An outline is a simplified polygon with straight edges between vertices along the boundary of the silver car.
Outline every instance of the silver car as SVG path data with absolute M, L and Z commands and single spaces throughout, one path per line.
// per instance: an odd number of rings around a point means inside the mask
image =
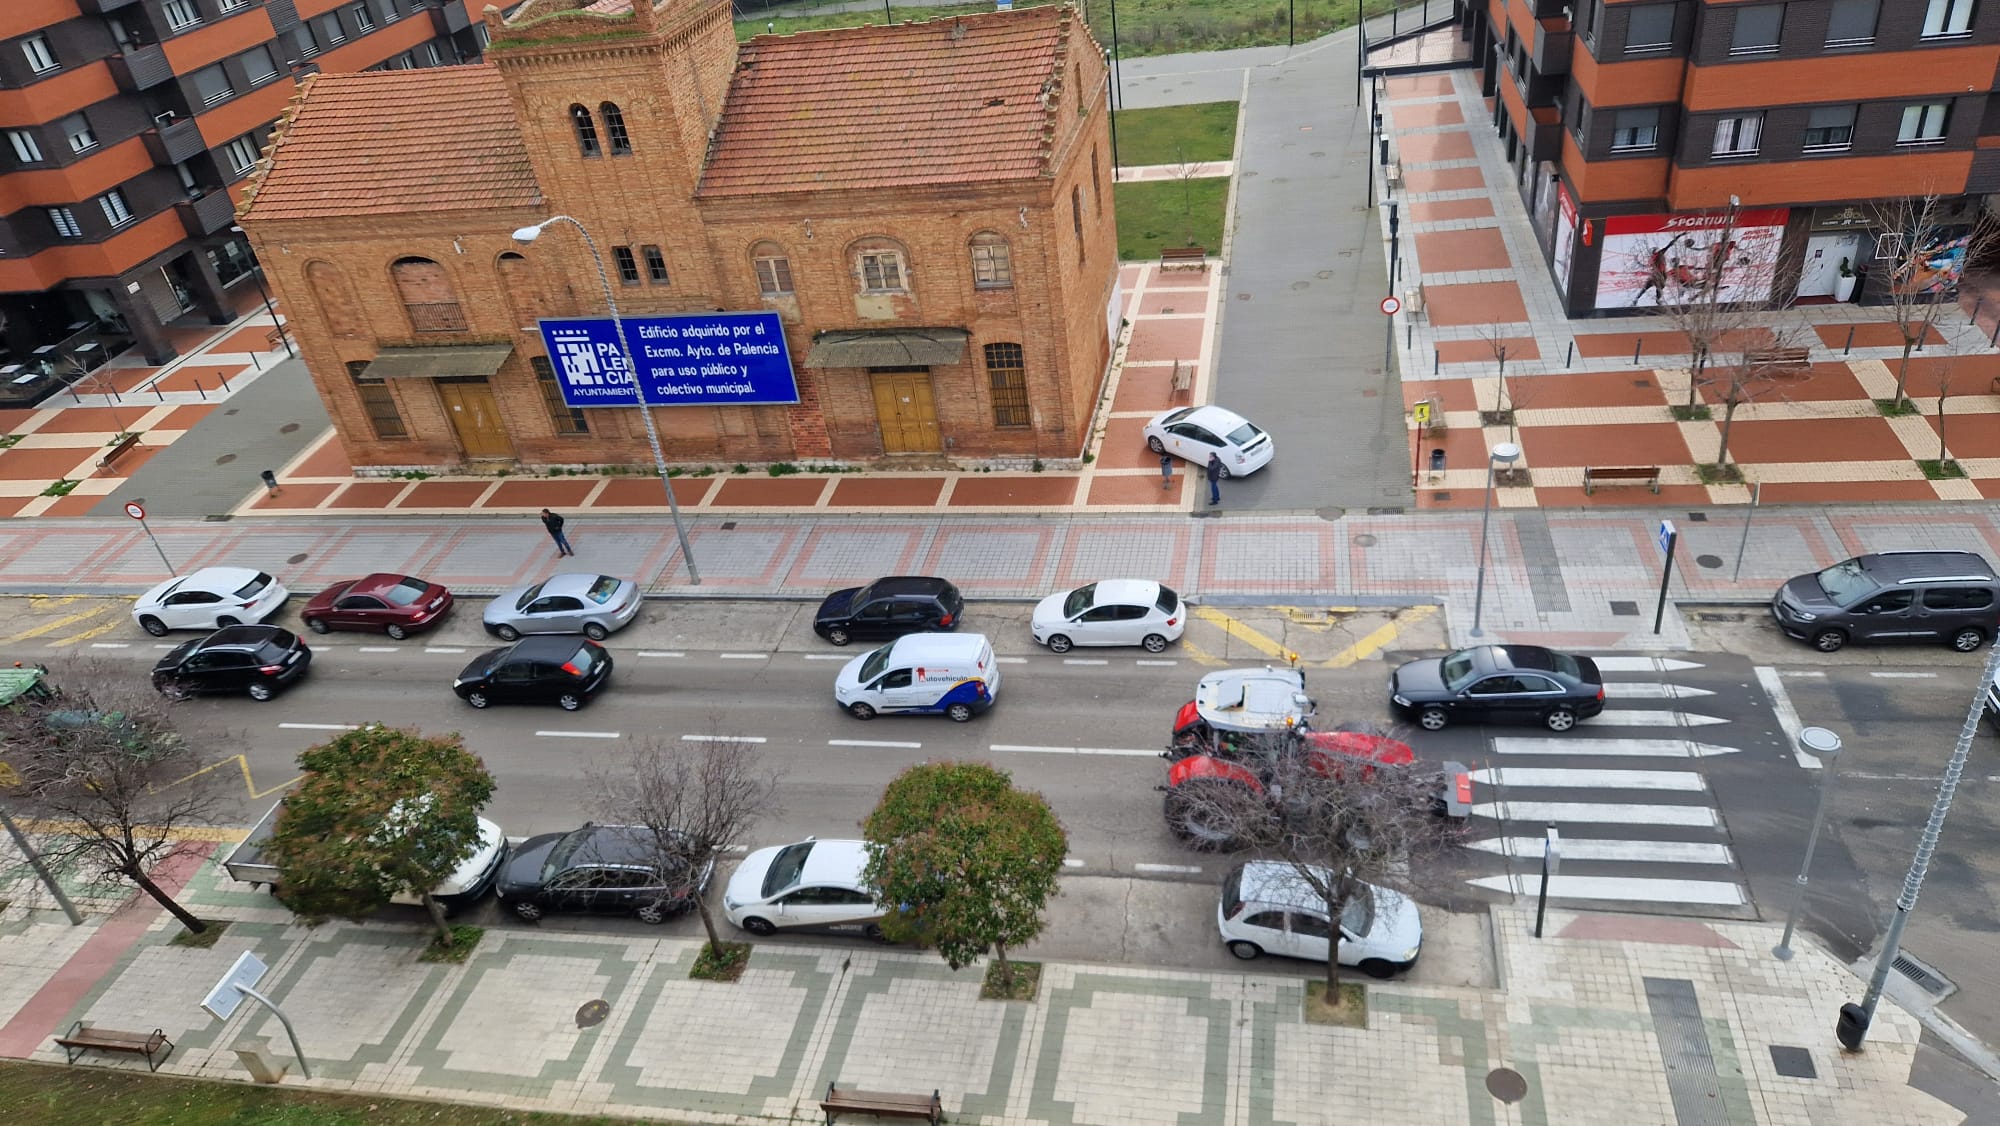
M 527 634 L 581 634 L 598 641 L 629 624 L 637 616 L 642 604 L 641 591 L 635 582 L 606 575 L 568 573 L 555 575 L 538 584 L 509 590 L 491 601 L 482 615 L 485 630 L 508 642 Z

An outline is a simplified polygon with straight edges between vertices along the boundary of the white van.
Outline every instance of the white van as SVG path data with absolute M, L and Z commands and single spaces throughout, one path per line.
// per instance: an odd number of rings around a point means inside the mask
M 891 713 L 941 713 L 961 723 L 993 706 L 1000 684 L 1000 674 L 990 641 L 982 634 L 911 634 L 846 663 L 837 677 L 834 695 L 838 704 L 860 720 Z

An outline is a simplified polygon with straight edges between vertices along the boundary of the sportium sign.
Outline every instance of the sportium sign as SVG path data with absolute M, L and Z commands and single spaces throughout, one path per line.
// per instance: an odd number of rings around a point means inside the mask
M 574 407 L 625 407 L 641 405 L 640 388 L 646 405 L 665 406 L 789 404 L 800 400 L 780 317 L 774 311 L 625 317 L 623 322 L 639 376 L 638 389 L 626 368 L 614 322 L 608 318 L 543 319 L 538 323 L 566 405 Z

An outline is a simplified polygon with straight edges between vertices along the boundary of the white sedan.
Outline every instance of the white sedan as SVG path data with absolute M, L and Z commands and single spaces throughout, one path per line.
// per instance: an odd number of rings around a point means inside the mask
M 1205 468 L 1211 454 L 1219 455 L 1222 463 L 1221 477 L 1248 475 L 1268 464 L 1274 455 L 1274 443 L 1268 434 L 1238 414 L 1219 406 L 1182 407 L 1162 413 L 1149 421 L 1143 431 L 1148 445 L 1154 453 L 1170 453 Z
M 790 845 L 760 849 L 747 855 L 726 886 L 724 897 L 725 916 L 735 925 L 757 936 L 768 936 L 780 929 L 859 929 L 867 938 L 883 940 L 879 921 L 884 913 L 861 879 L 869 854 L 863 841 L 810 839 Z
M 1044 598 L 1035 607 L 1030 625 L 1034 639 L 1060 655 L 1076 645 L 1093 646 L 1140 645 L 1153 654 L 1162 651 L 1185 632 L 1185 609 L 1176 592 L 1156 582 L 1136 580 L 1104 580 Z
M 211 566 L 161 584 L 139 597 L 131 611 L 135 622 L 153 636 L 163 636 L 176 629 L 213 630 L 233 625 L 259 623 L 282 607 L 290 593 L 273 575 L 247 568 Z

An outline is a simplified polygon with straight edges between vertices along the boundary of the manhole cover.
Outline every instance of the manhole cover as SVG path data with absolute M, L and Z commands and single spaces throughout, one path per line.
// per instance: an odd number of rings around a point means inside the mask
M 1371 398 L 1379 396 L 1379 390 L 1371 388 L 1361 391 L 1362 397 L 1366 397 Z
M 1618 600 L 1611 600 L 1608 605 L 1613 616 L 1638 616 L 1639 612 L 1638 604 L 1634 601 Z
M 289 423 L 282 425 L 279 429 L 279 433 L 284 434 L 288 434 L 296 432 L 300 428 L 298 423 Z
M 287 562 L 290 565 L 296 565 L 305 561 L 308 557 L 308 553 L 299 553 L 288 557 Z
M 721 526 L 721 530 L 733 530 L 737 527 L 737 523 L 734 521 L 726 521 Z
M 1160 310 L 1161 315 L 1168 315 L 1176 313 L 1175 307 L 1163 306 Z
M 225 416 L 232 416 L 239 413 L 239 408 L 230 408 L 225 410 Z
M 233 453 L 228 453 L 215 458 L 215 465 L 226 465 L 236 460 L 237 455 Z
M 1518 1102 L 1525 1097 L 1527 1090 L 1527 1083 L 1523 1076 L 1511 1068 L 1502 1067 L 1494 1069 L 1487 1074 L 1485 1084 L 1490 1094 L 1501 1101 L 1510 1104 Z
M 1707 522 L 1709 518 L 1708 514 L 1704 512 L 1687 512 L 1687 519 L 1691 522 Z
M 1794 1046 L 1769 1045 L 1769 1050 L 1772 1057 L 1774 1069 L 1780 1076 L 1805 1079 L 1817 1079 L 1817 1073 L 1808 1049 Z
M 1364 547 L 1370 547 L 1374 546 L 1379 542 L 1378 537 L 1372 534 L 1363 533 L 1353 536 L 1351 541 L 1355 546 Z
M 585 1002 L 577 1011 L 575 1018 L 576 1026 L 581 1029 L 593 1027 L 603 1022 L 609 1014 L 610 1008 L 607 1002 L 601 999 Z
M 1442 504 L 1450 502 L 1453 494 L 1449 491 L 1439 491 L 1432 494 L 1434 502 Z
M 1712 569 L 1718 568 L 1722 565 L 1722 561 L 1721 557 L 1711 554 L 1701 554 L 1696 557 L 1696 561 L 1701 567 Z

